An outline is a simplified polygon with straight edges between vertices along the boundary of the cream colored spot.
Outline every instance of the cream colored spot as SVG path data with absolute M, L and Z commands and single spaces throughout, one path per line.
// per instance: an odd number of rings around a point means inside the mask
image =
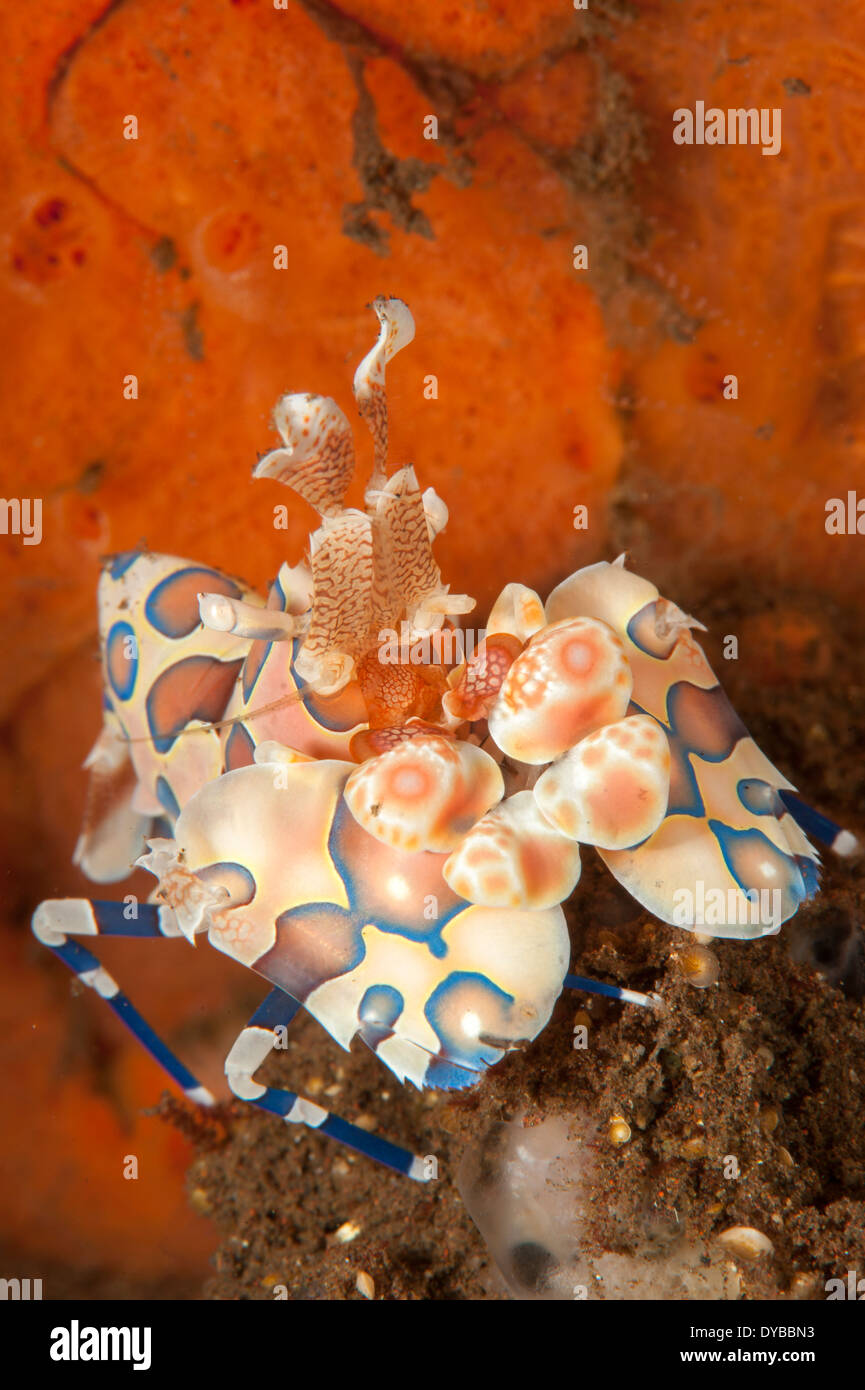
M 391 780 L 392 789 L 396 795 L 409 799 L 413 799 L 421 795 L 426 791 L 428 784 L 428 779 L 422 771 L 408 767 L 403 767 L 396 770 Z

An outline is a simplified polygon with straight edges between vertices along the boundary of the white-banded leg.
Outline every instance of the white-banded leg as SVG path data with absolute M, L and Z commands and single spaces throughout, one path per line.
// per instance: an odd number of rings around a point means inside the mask
M 787 789 L 779 789 L 778 796 L 786 809 L 807 836 L 828 847 L 842 858 L 856 858 L 861 851 L 861 843 L 852 832 L 840 826 L 828 817 L 817 811 Z
M 168 938 L 182 935 L 172 909 L 151 904 L 136 904 L 136 917 L 129 919 L 123 914 L 128 910 L 124 903 L 83 899 L 46 900 L 36 909 L 32 921 L 33 932 L 84 984 L 98 993 L 153 1057 L 194 1102 L 208 1106 L 215 1104 L 215 1098 L 193 1075 L 150 1027 L 93 953 L 76 941 L 69 941 L 70 936 L 95 936 L 153 938 Z
M 254 1073 L 270 1053 L 280 1035 L 278 1031 L 288 1026 L 301 1007 L 299 1002 L 278 987 L 273 989 L 239 1035 L 226 1060 L 225 1069 L 230 1087 L 236 1096 L 291 1123 L 300 1123 L 343 1144 L 361 1154 L 399 1173 L 419 1181 L 428 1180 L 424 1160 L 402 1148 L 338 1117 L 294 1092 L 264 1085 L 254 1080 Z
M 649 1008 L 656 1008 L 661 1001 L 657 994 L 648 995 L 632 990 L 594 980 L 588 977 L 567 974 L 564 980 L 564 987 L 615 999 L 621 1002 L 626 1002 Z

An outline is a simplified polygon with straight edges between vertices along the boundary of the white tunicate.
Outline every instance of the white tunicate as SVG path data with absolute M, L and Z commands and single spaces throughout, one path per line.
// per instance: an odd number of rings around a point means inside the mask
M 650 1191 L 629 1210 L 612 1210 L 613 1226 L 627 1232 L 628 1253 L 599 1249 L 590 1232 L 599 1199 L 598 1149 L 604 1140 L 586 1115 L 552 1118 L 530 1129 L 517 1122 L 496 1124 L 463 1154 L 457 1177 L 459 1192 L 513 1298 L 525 1300 L 633 1300 L 656 1299 L 699 1300 L 735 1299 L 740 1293 L 738 1277 L 726 1256 L 679 1233 L 675 1220 L 663 1225 L 652 1211 Z M 636 1249 L 632 1238 L 642 1222 Z

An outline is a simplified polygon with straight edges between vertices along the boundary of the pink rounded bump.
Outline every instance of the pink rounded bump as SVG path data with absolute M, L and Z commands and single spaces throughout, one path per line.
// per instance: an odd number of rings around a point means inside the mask
M 660 725 L 647 715 L 633 715 L 592 733 L 544 772 L 535 785 L 532 793 L 543 816 L 562 833 L 578 841 L 609 850 L 627 849 L 642 842 L 658 829 L 666 814 L 669 795 L 671 758 L 667 737 Z
M 627 709 L 634 681 L 622 642 L 604 622 L 579 617 L 549 625 L 534 636 L 509 669 L 500 694 L 488 716 L 489 730 L 496 744 L 509 757 L 534 765 L 553 761 L 594 730 L 622 718 Z
M 361 764 L 349 777 L 345 790 L 345 801 L 353 816 L 365 830 L 386 845 L 411 852 L 424 851 L 447 853 L 454 849 L 472 825 L 502 798 L 504 787 L 501 772 L 493 758 L 475 745 L 441 736 L 411 739 Z
M 516 908 L 538 910 L 556 906 L 568 898 L 579 880 L 581 867 L 578 845 L 551 826 L 541 813 L 531 791 L 522 791 L 510 797 L 485 815 L 473 826 L 443 866 L 443 876 L 453 891 L 469 901 L 487 907 Z

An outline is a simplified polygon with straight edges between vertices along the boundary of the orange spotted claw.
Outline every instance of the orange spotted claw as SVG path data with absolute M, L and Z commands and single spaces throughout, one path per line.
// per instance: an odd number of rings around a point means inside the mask
M 475 745 L 443 737 L 415 738 L 359 765 L 349 777 L 345 790 L 345 801 L 353 816 L 368 833 L 389 846 L 408 851 L 451 852 L 474 823 L 502 798 L 505 786 L 495 759 Z
M 644 715 L 633 715 L 592 732 L 542 774 L 534 786 L 534 797 L 543 815 L 564 834 L 580 842 L 595 845 L 607 850 L 622 850 L 641 843 L 656 831 L 666 815 L 669 795 L 671 759 L 668 738 L 656 720 Z
M 534 765 L 553 761 L 594 730 L 625 716 L 634 682 L 622 642 L 605 623 L 593 619 L 575 618 L 549 625 L 536 634 L 510 667 L 498 698 L 489 715 L 489 730 L 497 746 L 509 757 Z

